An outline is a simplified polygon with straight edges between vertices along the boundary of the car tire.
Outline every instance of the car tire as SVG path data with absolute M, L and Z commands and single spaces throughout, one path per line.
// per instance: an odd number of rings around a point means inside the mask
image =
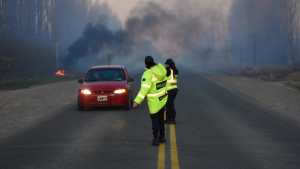
M 126 104 L 125 109 L 129 111 L 130 109 L 131 111 L 132 105 L 132 99 L 131 98 L 127 99 L 129 100 L 127 106 Z
M 80 104 L 80 99 L 78 97 L 77 105 L 77 109 L 80 111 L 84 111 L 85 110 L 84 106 Z
M 78 106 L 78 110 L 80 111 L 84 111 L 85 110 L 83 106 L 79 105 Z

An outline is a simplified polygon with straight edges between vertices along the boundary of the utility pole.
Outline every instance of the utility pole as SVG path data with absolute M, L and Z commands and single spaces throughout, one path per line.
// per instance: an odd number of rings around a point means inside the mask
M 60 66 L 60 64 L 59 61 L 60 63 L 59 52 L 60 54 L 59 49 L 59 42 L 57 37 L 55 37 L 55 54 L 56 62 L 55 60 L 56 64 L 56 65 L 57 70 Z
M 111 65 L 113 55 L 110 53 L 108 53 L 107 56 L 107 65 Z
M 256 32 L 254 32 L 253 39 L 253 63 L 255 67 L 257 64 L 257 45 Z
M 55 54 L 55 59 L 56 69 L 59 69 L 61 65 L 60 64 L 60 47 L 59 38 L 58 27 L 57 16 L 58 18 L 56 11 L 57 5 L 58 5 L 56 1 L 57 0 L 53 0 L 53 6 L 54 4 L 53 10 L 54 14 L 53 12 L 51 15 L 53 18 L 53 24 L 54 22 L 53 26 L 54 36 Z

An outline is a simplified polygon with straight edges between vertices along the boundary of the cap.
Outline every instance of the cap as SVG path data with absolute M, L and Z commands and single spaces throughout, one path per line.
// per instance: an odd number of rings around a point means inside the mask
M 166 60 L 165 64 L 169 65 L 173 65 L 174 63 L 174 61 L 170 58 Z
M 145 65 L 148 66 L 153 66 L 155 64 L 154 61 L 153 57 L 151 56 L 146 56 L 145 59 Z

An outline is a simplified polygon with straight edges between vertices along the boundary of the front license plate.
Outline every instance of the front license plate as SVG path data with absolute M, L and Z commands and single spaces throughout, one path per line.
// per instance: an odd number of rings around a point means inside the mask
M 107 102 L 108 100 L 108 96 L 103 95 L 99 95 L 98 97 L 97 95 L 97 101 L 100 102 Z

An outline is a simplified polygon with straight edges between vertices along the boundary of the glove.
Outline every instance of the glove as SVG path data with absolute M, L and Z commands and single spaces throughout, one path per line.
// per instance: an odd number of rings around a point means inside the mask
M 132 106 L 133 109 L 136 109 L 139 105 L 139 103 L 138 105 L 135 101 Z

